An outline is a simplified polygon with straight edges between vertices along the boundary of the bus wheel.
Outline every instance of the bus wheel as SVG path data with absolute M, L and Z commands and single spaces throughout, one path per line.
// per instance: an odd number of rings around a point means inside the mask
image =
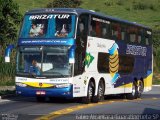
M 93 98 L 94 94 L 94 88 L 95 90 L 94 83 L 91 81 L 88 86 L 87 97 L 83 97 L 82 99 L 82 103 L 88 104 L 89 103 L 90 103 Z
M 45 101 L 45 97 L 41 96 L 37 96 L 36 98 L 37 102 L 44 102 Z
M 132 99 L 130 100 L 135 99 L 137 98 L 137 92 L 138 94 L 137 89 L 137 85 L 135 80 L 132 84 L 132 92 L 127 94 L 126 97 L 128 99 Z
M 100 81 L 98 87 L 97 97 L 96 95 L 93 99 L 93 102 L 97 102 L 105 100 L 104 99 L 104 95 L 105 89 L 103 81 Z
M 142 94 L 144 89 L 144 85 L 142 80 L 138 80 L 137 85 L 137 90 L 138 94 L 137 92 L 137 97 L 140 98 Z

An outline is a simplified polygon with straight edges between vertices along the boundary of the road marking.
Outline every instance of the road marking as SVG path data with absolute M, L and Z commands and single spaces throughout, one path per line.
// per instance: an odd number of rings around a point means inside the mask
M 0 103 L 6 102 L 10 102 L 12 100 L 4 99 L 0 99 Z
M 141 98 L 137 98 L 137 100 L 143 100 Z
M 154 100 L 159 99 L 157 98 L 153 97 L 155 98 L 151 98 Z
M 97 103 L 84 104 L 80 105 L 73 106 L 59 110 L 52 112 L 46 115 L 40 117 L 35 120 L 50 120 L 58 117 L 64 115 L 68 114 L 72 112 L 87 108 L 93 107 L 95 106 L 107 104 L 111 104 L 117 102 L 130 102 L 134 101 L 149 100 L 155 100 L 160 99 L 160 98 L 153 97 L 155 98 L 142 98 L 144 99 L 139 98 L 134 100 L 120 99 L 122 100 L 113 100 L 115 101 L 111 100 L 105 101 Z
M 154 87 L 160 87 L 160 85 L 151 85 Z

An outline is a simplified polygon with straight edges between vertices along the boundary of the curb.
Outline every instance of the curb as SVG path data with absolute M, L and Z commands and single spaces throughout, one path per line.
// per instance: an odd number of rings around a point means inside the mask
M 14 91 L 15 90 L 15 86 L 0 86 L 0 91 L 5 91 L 9 90 L 10 91 Z M 4 99 L 16 96 L 16 94 L 10 94 L 12 93 L 8 94 L 0 95 L 0 99 Z
M 6 95 L 2 95 L 1 94 L 0 99 L 4 99 L 17 96 L 16 94 L 8 94 Z
M 15 86 L 0 86 L 0 91 L 11 90 L 15 90 Z
M 160 87 L 160 85 L 151 85 L 155 87 Z

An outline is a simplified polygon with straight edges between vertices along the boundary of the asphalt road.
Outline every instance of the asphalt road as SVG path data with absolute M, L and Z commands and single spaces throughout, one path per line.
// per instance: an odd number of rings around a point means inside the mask
M 6 99 L 0 99 L 0 119 L 5 120 L 14 119 L 23 120 L 42 119 L 46 119 L 67 120 L 75 120 L 73 119 L 82 120 L 90 119 L 94 120 L 101 119 L 107 120 L 112 119 L 114 120 L 117 119 L 124 119 L 128 120 L 129 118 L 133 120 L 141 119 L 146 120 L 146 119 L 151 120 L 160 120 L 160 87 L 153 87 L 152 91 L 143 94 L 141 99 L 132 100 L 128 100 L 121 98 L 118 96 L 107 97 L 103 102 L 101 102 L 93 104 L 87 104 L 89 105 L 79 103 L 75 100 L 67 100 L 49 101 L 49 100 L 43 103 L 38 103 L 35 98 L 15 97 L 10 98 Z

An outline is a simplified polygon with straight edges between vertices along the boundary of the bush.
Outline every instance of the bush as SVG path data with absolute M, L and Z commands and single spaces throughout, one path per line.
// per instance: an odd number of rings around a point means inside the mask
M 118 0 L 116 4 L 121 6 L 122 4 L 123 6 L 123 1 L 122 0 Z
M 75 8 L 79 7 L 82 3 L 82 1 L 80 0 L 53 0 L 47 4 L 47 7 L 50 8 Z
M 152 34 L 153 42 L 153 51 L 155 64 L 154 68 L 157 72 L 160 71 L 160 47 L 159 49 L 160 41 L 160 26 L 156 26 L 158 27 L 154 28 L 153 33 L 152 31 L 153 36 Z
M 132 9 L 128 7 L 124 9 L 128 10 L 126 11 L 130 11 Z
M 152 35 L 153 39 L 153 45 L 156 50 L 159 46 L 160 44 L 160 28 L 156 29 L 154 29 L 152 34 L 154 35 Z
M 104 3 L 106 6 L 112 6 L 113 4 L 114 3 L 108 1 Z
M 10 63 L 1 63 L 0 66 L 0 86 L 5 85 L 13 85 L 14 84 L 15 70 L 15 65 Z
M 157 48 L 156 53 L 155 59 L 156 63 L 156 68 L 157 66 L 158 71 L 160 71 L 160 48 Z
M 148 9 L 148 6 L 146 4 L 138 2 L 138 3 L 133 4 L 133 9 L 136 10 L 143 10 Z
M 99 9 L 95 9 L 96 12 L 100 12 L 100 10 Z
M 156 9 L 154 5 L 152 3 L 149 7 L 151 10 L 156 11 Z

